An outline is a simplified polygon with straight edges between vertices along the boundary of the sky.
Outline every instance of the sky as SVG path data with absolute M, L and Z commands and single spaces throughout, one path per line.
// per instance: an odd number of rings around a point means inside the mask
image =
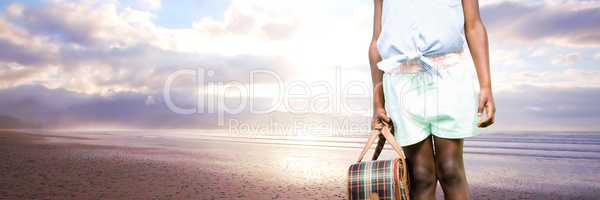
M 231 128 L 232 122 L 243 122 L 248 125 L 268 123 L 273 120 L 283 124 L 298 120 L 315 119 L 347 119 L 367 127 L 370 114 L 370 79 L 367 51 L 371 39 L 373 4 L 372 0 L 197 0 L 167 1 L 155 0 L 19 1 L 1 0 L 0 5 L 0 126 L 29 126 L 51 128 Z M 481 14 L 490 38 L 490 54 L 493 88 L 498 111 L 496 123 L 489 131 L 549 130 L 570 131 L 600 131 L 600 32 L 600 0 L 486 0 L 480 2 Z

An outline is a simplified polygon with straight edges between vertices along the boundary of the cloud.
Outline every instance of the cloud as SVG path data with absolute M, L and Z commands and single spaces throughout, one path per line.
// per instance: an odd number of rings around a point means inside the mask
M 233 1 L 221 20 L 210 18 L 201 19 L 190 28 L 173 29 L 162 27 L 154 23 L 152 12 L 129 7 L 122 7 L 117 1 L 48 1 L 35 6 L 11 5 L 4 11 L 10 13 L 0 18 L 0 46 L 12 50 L 0 52 L 0 65 L 20 67 L 3 70 L 4 76 L 13 78 L 0 80 L 5 88 L 30 83 L 40 83 L 51 88 L 60 88 L 90 94 L 103 94 L 116 91 L 130 91 L 145 92 L 158 91 L 168 73 L 179 69 L 203 67 L 214 70 L 220 80 L 246 80 L 250 71 L 255 69 L 272 70 L 285 78 L 293 77 L 314 80 L 322 80 L 334 66 L 345 65 L 352 66 L 363 61 L 364 49 L 370 38 L 368 8 L 357 9 L 350 13 L 351 20 L 346 19 L 348 14 L 333 13 L 329 8 L 339 6 L 332 2 L 323 3 L 323 7 L 314 8 L 305 2 L 285 2 L 269 0 L 257 2 Z M 357 38 L 364 38 L 364 43 L 352 42 Z M 311 10 L 316 16 L 306 16 L 305 12 Z M 314 69 L 324 72 L 315 74 Z
M 513 90 L 498 92 L 495 95 L 495 100 L 497 105 L 496 130 L 544 130 L 563 131 L 567 130 L 592 131 L 600 129 L 600 125 L 597 123 L 600 119 L 599 113 L 600 111 L 600 106 L 594 102 L 600 101 L 600 87 L 585 88 L 581 87 L 571 88 L 554 88 L 542 87 L 525 84 L 521 84 Z
M 552 60 L 551 63 L 557 65 L 574 65 L 578 63 L 582 59 L 580 54 L 576 53 L 567 53 L 569 54 L 564 54 Z
M 20 17 L 23 15 L 24 7 L 23 5 L 17 3 L 13 3 L 9 5 L 8 5 L 6 9 L 6 14 L 10 17 Z
M 244 55 L 229 56 L 202 54 L 192 54 L 172 52 L 147 47 L 143 47 L 134 53 L 128 52 L 113 52 L 106 54 L 97 54 L 93 61 L 84 58 L 73 66 L 67 67 L 50 65 L 46 67 L 41 67 L 29 65 L 24 65 L 12 62 L 0 62 L 0 88 L 13 87 L 24 84 L 37 83 L 52 88 L 61 88 L 76 92 L 88 94 L 104 94 L 122 91 L 132 91 L 146 93 L 161 91 L 168 76 L 180 70 L 202 70 L 209 71 L 214 74 L 209 77 L 205 77 L 206 81 L 217 82 L 239 81 L 243 83 L 248 83 L 250 73 L 255 70 L 266 70 L 275 73 L 282 79 L 288 79 L 294 69 L 289 67 L 281 58 L 266 56 Z M 195 82 L 179 83 L 189 88 L 197 86 Z M 276 80 L 272 79 L 259 79 L 258 82 L 272 82 Z
M 14 19 L 22 23 L 31 32 L 40 35 L 46 36 L 55 41 L 59 42 L 63 45 L 74 45 L 79 48 L 97 48 L 126 47 L 145 42 L 156 40 L 155 35 L 152 34 L 153 24 L 151 20 L 153 14 L 143 11 L 129 8 L 121 9 L 117 2 L 107 1 L 85 1 L 81 2 L 77 1 L 73 2 L 69 1 L 51 1 L 37 7 L 30 7 L 24 10 L 23 17 Z
M 600 71 L 596 70 L 590 70 L 574 68 L 567 68 L 567 69 L 547 71 L 533 70 L 527 70 L 511 73 L 508 78 L 500 84 L 496 84 L 496 88 L 503 91 L 506 90 L 515 90 L 522 85 L 528 85 L 545 88 L 561 88 L 565 89 L 572 88 L 595 88 L 600 87 Z
M 53 43 L 47 38 L 34 35 L 24 28 L 16 26 L 13 24 L 1 18 L 0 19 L 0 48 L 5 50 L 0 51 L 0 59 L 13 61 L 25 64 L 29 64 L 44 63 L 56 59 L 57 53 L 60 47 L 54 43 Z
M 529 56 L 532 57 L 540 57 L 549 55 L 550 50 L 551 49 L 542 47 L 540 48 L 535 48 L 532 50 L 530 52 Z
M 600 6 L 592 2 L 576 1 L 569 1 L 563 4 L 557 4 L 550 1 L 544 1 L 541 3 L 527 3 L 511 1 L 504 1 L 494 4 L 489 4 L 482 6 L 481 11 L 484 21 L 489 27 L 491 34 L 494 38 L 511 39 L 523 42 L 536 42 L 541 41 L 552 44 L 556 44 L 566 46 L 591 47 L 596 47 L 600 46 Z M 583 6 L 585 5 L 597 5 L 595 6 Z
M 20 64 L 12 62 L 13 63 L 0 62 L 0 88 L 7 88 L 16 86 L 24 84 L 29 84 L 33 82 L 38 81 L 48 77 L 42 77 L 50 73 L 46 71 L 49 68 L 44 68 L 26 67 Z
M 232 49 L 237 45 L 235 37 L 245 37 L 243 16 L 233 17 L 222 25 L 231 33 L 213 43 L 195 43 L 195 41 L 211 41 L 217 38 L 209 37 L 205 30 L 195 28 L 185 29 L 169 29 L 160 27 L 153 23 L 151 13 L 131 8 L 118 8 L 119 4 L 113 1 L 49 1 L 37 6 L 26 7 L 19 4 L 12 4 L 6 8 L 7 17 L 0 19 L 0 47 L 11 51 L 0 51 L 0 78 L 0 87 L 14 87 L 19 85 L 35 83 L 51 88 L 60 88 L 87 94 L 104 94 L 121 91 L 152 92 L 160 91 L 167 76 L 177 70 L 203 68 L 214 71 L 217 77 L 211 77 L 215 81 L 244 80 L 248 78 L 249 72 L 256 69 L 271 70 L 285 77 L 290 74 L 287 61 L 278 55 L 259 53 L 250 49 L 232 54 L 224 54 L 212 47 L 223 45 Z M 178 42 L 187 42 L 194 47 L 190 50 L 179 48 Z M 253 46 L 257 46 L 263 39 L 259 38 Z M 272 20 L 263 25 L 276 23 Z M 288 37 L 282 34 L 279 39 Z
M 161 8 L 161 4 L 162 4 L 161 0 L 136 0 L 136 2 L 138 5 L 140 7 L 145 10 L 155 10 Z

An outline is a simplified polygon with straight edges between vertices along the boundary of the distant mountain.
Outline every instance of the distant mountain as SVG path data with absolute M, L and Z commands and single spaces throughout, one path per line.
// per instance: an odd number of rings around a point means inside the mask
M 39 85 L 24 85 L 18 87 L 0 90 L 0 128 L 31 127 L 58 128 L 174 128 L 185 129 L 189 128 L 204 129 L 224 129 L 267 131 L 285 129 L 309 132 L 325 129 L 351 129 L 362 128 L 368 125 L 368 117 L 357 115 L 322 113 L 296 113 L 276 111 L 263 114 L 256 114 L 246 110 L 234 114 L 217 110 L 209 113 L 177 114 L 169 110 L 160 94 L 147 94 L 132 92 L 117 92 L 103 96 L 83 94 L 61 89 L 52 89 Z M 177 102 L 180 107 L 190 108 L 195 105 L 185 101 Z M 257 104 L 268 104 L 270 101 L 258 99 Z
M 4 115 L 0 115 L 0 129 L 9 129 L 28 128 L 39 128 L 39 125 L 37 125 L 34 123 L 30 122 L 26 122 L 20 119 L 13 117 Z
M 335 130 L 340 133 L 361 132 L 368 130 L 370 116 L 363 114 L 356 114 L 333 112 L 314 112 L 296 113 L 280 109 L 268 113 L 260 114 L 254 111 L 269 109 L 273 101 L 267 98 L 256 98 L 248 105 L 257 109 L 243 109 L 239 112 L 227 113 L 221 104 L 200 110 L 192 114 L 178 114 L 168 108 L 162 93 L 112 92 L 102 95 L 92 95 L 60 89 L 54 89 L 34 84 L 0 89 L 0 128 L 29 128 L 33 127 L 54 128 L 89 128 L 93 129 L 112 128 L 182 129 L 226 129 L 243 132 L 280 132 L 293 131 L 299 134 Z M 597 102 L 600 101 L 600 88 L 558 89 L 523 86 L 518 89 L 500 92 L 495 96 L 498 108 L 496 125 L 483 131 L 600 131 L 600 107 Z M 173 102 L 179 107 L 189 109 L 194 108 L 199 105 L 192 93 L 174 90 L 172 96 Z M 369 101 L 358 101 L 348 105 L 370 106 Z M 233 101 L 229 106 L 235 106 L 237 101 Z M 214 100 L 214 104 L 222 102 Z

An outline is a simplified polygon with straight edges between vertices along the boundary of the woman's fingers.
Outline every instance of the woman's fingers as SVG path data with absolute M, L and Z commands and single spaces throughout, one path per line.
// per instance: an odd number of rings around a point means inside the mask
M 380 113 L 376 113 L 372 120 L 372 129 L 377 130 L 381 130 L 385 124 L 387 124 L 391 125 L 392 123 L 391 118 L 384 112 L 378 112 Z
M 485 104 L 486 102 L 486 98 L 480 96 L 479 101 L 478 107 L 477 110 L 478 115 L 481 115 L 483 113 Z
M 478 126 L 481 128 L 485 128 L 489 126 L 494 123 L 493 118 L 488 118 L 484 121 L 480 122 Z
M 478 125 L 480 128 L 484 128 L 489 126 L 493 124 L 494 123 L 495 111 L 495 107 L 492 101 L 486 101 L 482 107 L 484 107 L 486 115 L 486 119 L 480 122 Z
M 388 122 L 386 123 L 391 123 L 391 118 L 385 113 L 380 113 L 380 114 L 379 118 L 383 121 Z
M 483 114 L 486 102 L 484 98 L 480 96 L 477 110 L 478 120 L 479 118 L 478 127 L 483 127 L 482 124 L 488 119 L 484 120 L 481 120 L 481 117 Z
M 378 120 L 374 120 L 372 124 L 372 129 L 375 130 L 381 130 L 383 128 L 383 124 Z
M 495 115 L 496 109 L 493 101 L 490 101 L 487 103 L 486 112 L 488 116 L 488 122 L 487 126 L 491 125 L 493 124 L 495 119 Z
M 487 114 L 491 117 L 490 118 L 494 119 L 495 114 L 496 110 L 494 103 L 495 102 L 490 101 L 487 105 L 487 110 L 489 114 Z
M 371 125 L 373 130 L 381 130 L 383 127 L 383 123 L 382 123 L 380 118 L 379 116 L 375 116 L 372 120 L 372 125 Z

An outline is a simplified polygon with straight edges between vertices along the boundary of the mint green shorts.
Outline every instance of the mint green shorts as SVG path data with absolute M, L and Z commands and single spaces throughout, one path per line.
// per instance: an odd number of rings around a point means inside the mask
M 435 68 L 437 74 L 433 74 L 426 71 L 422 71 L 402 73 L 383 73 L 383 86 L 386 110 L 393 122 L 395 139 L 402 146 L 408 146 L 419 142 L 432 135 L 443 138 L 463 138 L 478 135 L 477 125 L 478 119 L 477 113 L 478 93 L 478 85 L 474 67 L 461 62 L 449 67 Z

